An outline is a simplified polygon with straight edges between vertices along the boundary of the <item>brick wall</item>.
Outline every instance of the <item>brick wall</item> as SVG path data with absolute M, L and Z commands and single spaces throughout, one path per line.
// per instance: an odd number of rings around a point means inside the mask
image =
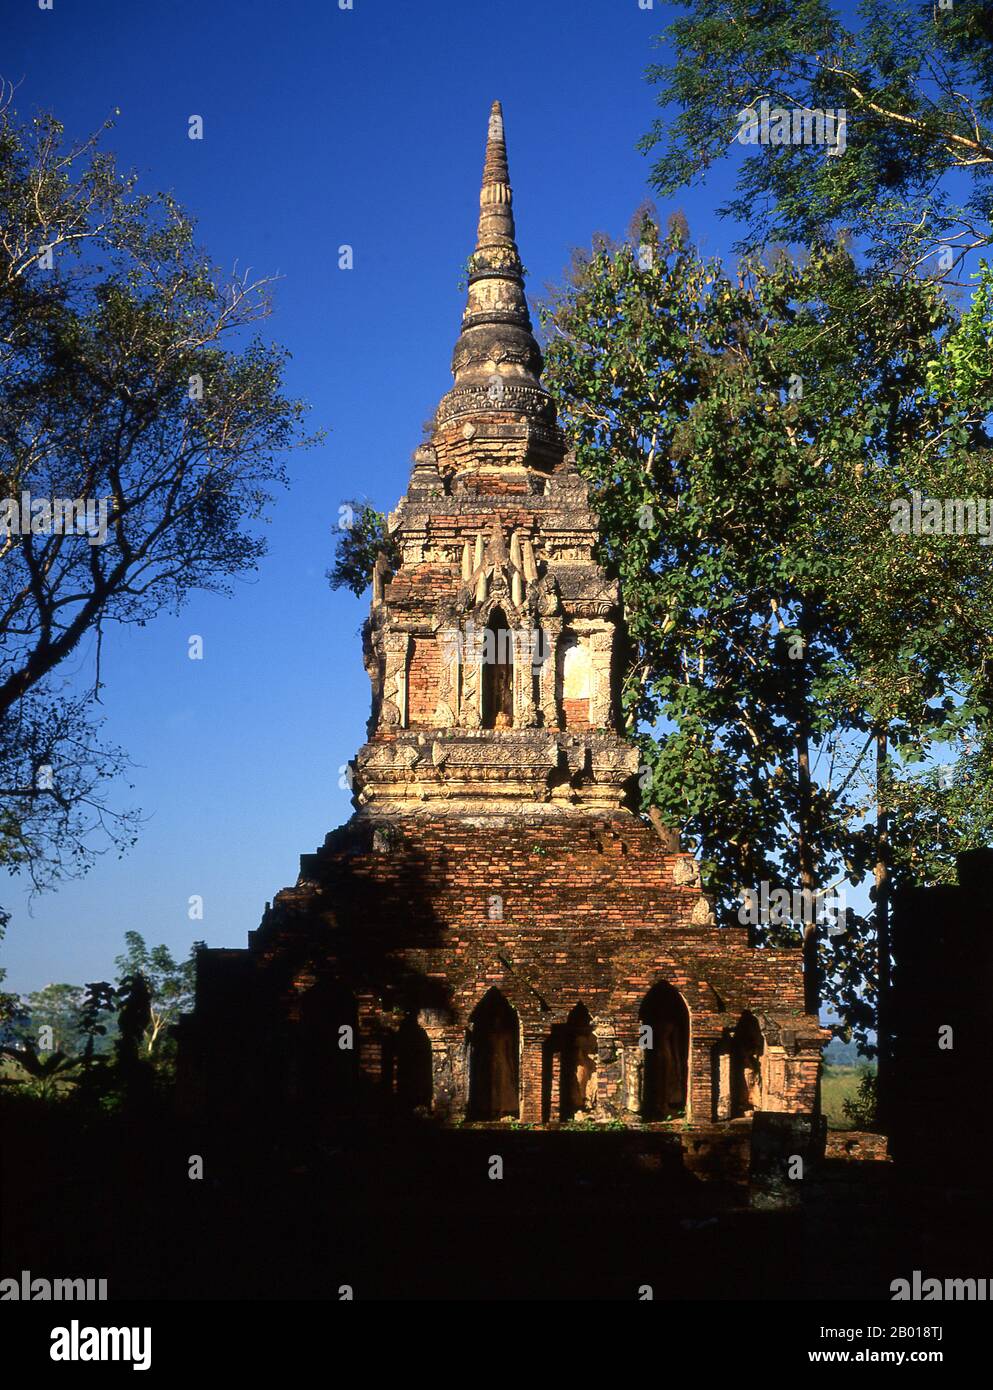
M 424 638 L 418 637 L 413 640 L 408 672 L 408 724 L 413 727 L 432 725 L 438 700 L 440 657 L 439 646 L 434 637 Z
M 590 707 L 589 698 L 579 699 L 563 699 L 561 702 L 563 721 L 565 729 L 574 731 L 587 730 L 593 727 L 589 719 Z
M 467 1107 L 473 1014 L 490 988 L 499 990 L 519 1019 L 521 1120 L 535 1125 L 551 1118 L 550 1040 L 579 1002 L 588 1010 L 596 1040 L 596 1117 L 637 1118 L 644 1051 L 639 1046 L 640 1010 L 652 986 L 664 980 L 683 997 L 690 1021 L 687 1121 L 699 1126 L 717 1121 L 717 1057 L 746 1009 L 762 1021 L 766 1046 L 762 1108 L 783 1112 L 812 1110 L 822 1035 L 816 1021 L 804 1015 L 800 951 L 750 949 L 745 929 L 696 926 L 690 920 L 700 887 L 674 881 L 678 856 L 666 851 L 653 830 L 629 811 L 600 817 L 518 818 L 481 825 L 457 819 L 410 817 L 382 824 L 358 817 L 329 836 L 321 852 L 303 857 L 298 886 L 279 893 L 246 952 L 225 952 L 221 966 L 255 978 L 259 1019 L 239 1020 L 263 1045 L 267 1030 L 298 1010 L 298 990 L 316 980 L 341 981 L 353 996 L 359 1021 L 358 1060 L 364 1084 L 376 1091 L 398 1027 L 407 1018 L 416 1019 L 430 1037 L 436 1114 L 462 1120 Z M 213 1010 L 206 1001 L 197 1023 L 208 1035 L 227 1026 L 223 994 Z M 287 1046 L 277 1037 L 268 1044 L 276 1056 Z M 220 1090 L 235 1083 L 218 1077 Z

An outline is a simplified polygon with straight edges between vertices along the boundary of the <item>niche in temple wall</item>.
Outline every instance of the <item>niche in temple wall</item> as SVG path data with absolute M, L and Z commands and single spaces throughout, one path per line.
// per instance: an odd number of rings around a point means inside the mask
M 558 682 L 558 700 L 565 728 L 586 728 L 590 726 L 591 701 L 594 694 L 596 680 L 591 646 L 587 637 L 571 633 L 565 633 L 559 647 L 557 676 Z

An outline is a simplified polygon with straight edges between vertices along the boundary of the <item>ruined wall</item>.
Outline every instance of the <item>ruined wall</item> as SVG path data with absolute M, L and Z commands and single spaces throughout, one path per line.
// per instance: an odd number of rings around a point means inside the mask
M 993 1141 L 988 1053 L 993 1025 L 993 849 L 965 852 L 958 857 L 958 884 L 912 889 L 895 896 L 892 929 L 894 968 L 889 1013 L 893 1033 L 892 1064 L 881 1073 L 889 1080 L 880 1098 L 894 1160 L 906 1167 L 929 1168 L 964 1178 L 970 1172 L 986 1175 Z
M 799 951 L 752 950 L 743 931 L 695 924 L 703 900 L 696 865 L 689 855 L 667 853 L 652 829 L 628 812 L 596 820 L 556 818 L 474 825 L 457 818 L 376 823 L 359 817 L 329 837 L 323 851 L 303 858 L 300 884 L 278 894 L 246 954 L 271 989 L 265 1008 L 271 1018 L 299 1019 L 301 999 L 321 980 L 345 984 L 334 1006 L 341 1013 L 354 1001 L 359 1071 L 373 1093 L 389 1084 L 396 1034 L 411 1019 L 430 1040 L 433 1114 L 459 1121 L 468 1114 L 474 1015 L 491 990 L 498 990 L 519 1020 L 519 1119 L 539 1124 L 559 1116 L 562 1061 L 549 1049 L 578 1003 L 588 1012 L 595 1049 L 594 1085 L 586 1112 L 594 1119 L 639 1117 L 646 1062 L 641 1013 L 647 995 L 661 980 L 679 993 L 689 1014 L 687 1121 L 700 1125 L 736 1118 L 721 1111 L 722 1066 L 742 1014 L 754 1015 L 763 1036 L 753 1108 L 774 1111 L 812 1111 L 823 1031 L 804 1013 Z

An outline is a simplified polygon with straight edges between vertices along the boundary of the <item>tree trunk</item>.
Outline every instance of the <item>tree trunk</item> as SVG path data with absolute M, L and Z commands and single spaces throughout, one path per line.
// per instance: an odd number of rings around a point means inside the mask
M 809 741 L 807 729 L 801 726 L 797 735 L 798 801 L 798 853 L 800 873 L 800 886 L 803 893 L 802 902 L 816 904 L 816 888 L 813 851 L 811 840 L 811 814 L 812 804 Z M 820 973 L 818 955 L 818 931 L 816 921 L 816 911 L 812 911 L 813 920 L 803 922 L 804 1009 L 808 1014 L 818 1015 L 820 1000 Z
M 798 793 L 797 823 L 798 831 L 798 858 L 803 902 L 816 904 L 816 883 L 812 820 L 813 800 L 810 764 L 810 727 L 807 677 L 804 665 L 804 678 L 799 682 L 796 718 L 796 738 Z M 818 930 L 815 909 L 811 914 L 814 920 L 803 922 L 804 1009 L 808 1013 L 818 1016 L 820 1001 L 820 971 L 818 955 Z M 810 615 L 805 610 L 799 623 L 804 644 L 803 651 L 806 664 L 813 626 Z
M 877 998 L 876 1019 L 877 1041 L 877 1118 L 882 1119 L 889 1078 L 890 1036 L 889 996 L 890 992 L 890 905 L 888 781 L 889 763 L 887 731 L 876 730 L 876 862 L 874 870 L 875 894 L 875 916 L 877 947 Z

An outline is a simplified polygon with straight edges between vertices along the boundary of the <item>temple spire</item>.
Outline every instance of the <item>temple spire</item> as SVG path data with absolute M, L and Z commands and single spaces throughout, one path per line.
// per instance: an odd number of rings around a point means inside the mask
M 520 260 L 516 245 L 510 180 L 501 103 L 494 100 L 490 113 L 480 197 L 480 212 L 476 248 L 476 255 L 482 259 L 486 252 L 498 247 L 505 247 L 512 256 L 516 269 L 520 270 Z
M 479 202 L 479 219 L 475 249 L 468 263 L 468 288 L 461 333 L 454 350 L 452 368 L 456 384 L 440 404 L 436 419 L 439 428 L 454 417 L 462 421 L 495 412 L 524 412 L 554 423 L 554 405 L 539 383 L 543 360 L 533 333 L 524 287 L 524 273 L 515 238 L 515 229 L 502 106 L 495 100 L 490 110 Z

